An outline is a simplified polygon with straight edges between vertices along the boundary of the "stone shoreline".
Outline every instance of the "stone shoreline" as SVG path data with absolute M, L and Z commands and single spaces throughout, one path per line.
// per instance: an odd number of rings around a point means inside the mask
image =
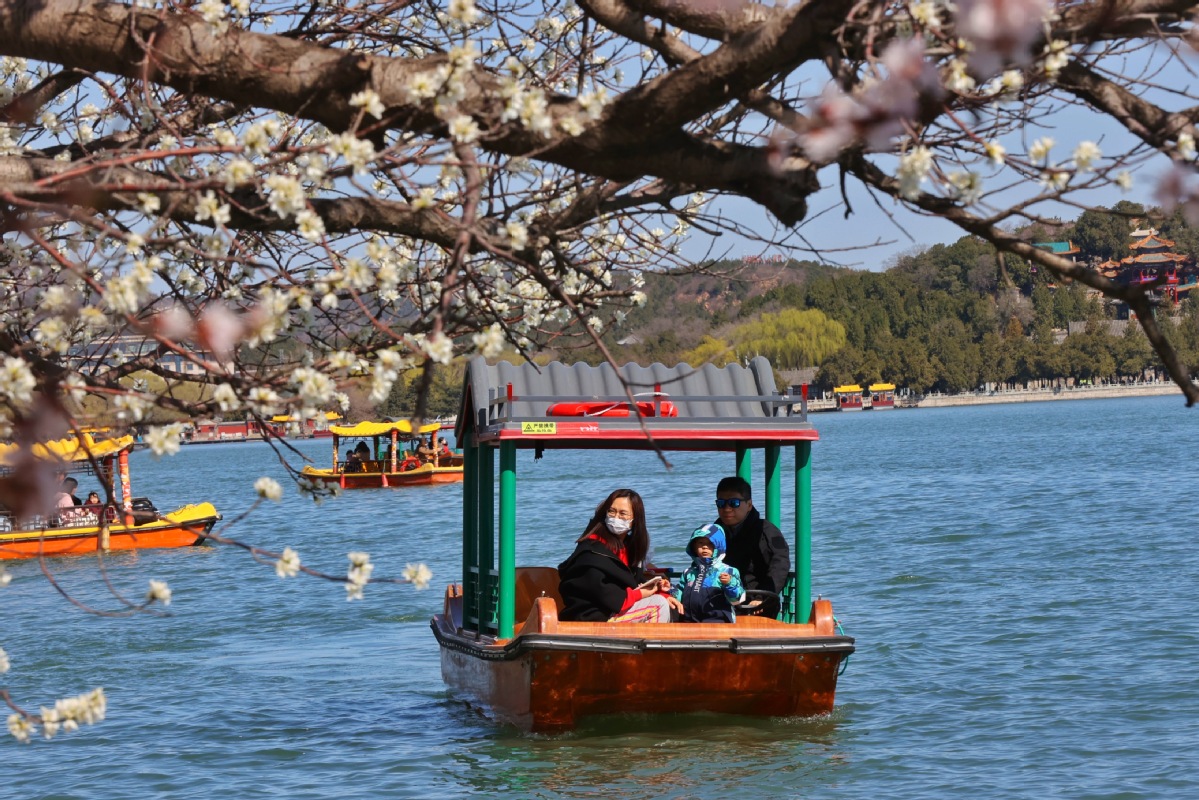
M 1058 389 L 1048 389 L 953 395 L 926 395 L 919 403 L 917 408 L 947 407 L 999 403 L 1016 403 L 1067 400 L 1102 399 L 1151 396 L 1178 395 L 1180 400 L 1184 399 L 1180 387 L 1170 382 L 1127 385 L 1112 385 L 1093 387 L 1065 387 Z
M 1144 384 L 1099 386 L 1095 387 L 1063 387 L 1059 389 L 1045 389 L 972 393 L 948 395 L 934 394 L 924 396 L 917 405 L 903 405 L 904 398 L 897 398 L 897 408 L 903 409 L 966 406 L 1002 403 L 1021 403 L 1066 400 L 1103 399 L 1132 397 L 1178 395 L 1180 400 L 1184 400 L 1180 388 L 1171 381 Z M 816 400 L 809 403 L 809 412 L 836 411 L 834 400 Z

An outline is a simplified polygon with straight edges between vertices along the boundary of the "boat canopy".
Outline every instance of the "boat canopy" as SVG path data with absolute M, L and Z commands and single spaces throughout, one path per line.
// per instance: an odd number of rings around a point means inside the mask
M 81 438 L 73 437 L 33 444 L 32 453 L 36 459 L 63 462 L 85 462 L 91 459 L 102 459 L 132 448 L 134 441 L 133 436 L 126 436 L 115 439 L 107 439 L 95 440 L 90 433 L 84 433 Z M 23 445 L 17 444 L 0 444 L 0 464 L 13 464 L 19 459 Z
M 868 388 L 871 392 L 894 391 L 896 387 L 891 383 L 876 383 L 870 385 Z
M 410 420 L 402 420 L 395 422 L 384 422 L 364 421 L 352 426 L 330 426 L 328 430 L 341 437 L 352 437 L 381 436 L 388 435 L 394 430 L 401 434 L 409 436 L 416 434 L 425 434 L 440 430 L 440 423 L 430 423 L 417 427 L 412 424 Z
M 856 384 L 848 385 L 834 387 L 833 391 L 838 394 L 849 393 L 860 393 L 863 391 L 862 387 Z
M 462 404 L 455 426 L 457 442 L 491 443 L 511 442 L 520 448 L 561 448 L 662 449 L 724 451 L 817 440 L 819 435 L 807 420 L 803 398 L 778 392 L 769 360 L 757 356 L 746 367 L 736 363 L 725 367 L 653 364 L 647 368 L 633 363 L 622 366 L 551 363 L 547 365 L 501 363 L 489 366 L 482 357 L 475 357 L 466 370 Z M 630 391 L 636 405 L 629 403 Z
M 298 421 L 298 417 L 294 419 L 292 415 L 284 414 L 282 415 L 276 415 L 271 418 L 271 423 L 284 424 L 292 422 L 293 420 Z M 334 421 L 342 418 L 340 414 L 333 411 L 323 413 L 323 417 L 328 421 Z

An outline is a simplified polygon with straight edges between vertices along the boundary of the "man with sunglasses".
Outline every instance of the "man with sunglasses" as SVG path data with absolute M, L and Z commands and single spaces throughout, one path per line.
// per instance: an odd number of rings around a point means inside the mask
M 722 479 L 718 484 L 716 494 L 718 521 L 727 533 L 727 550 L 725 562 L 740 572 L 745 589 L 769 591 L 779 595 L 783 590 L 790 567 L 790 557 L 787 542 L 778 528 L 762 518 L 752 503 L 750 483 L 739 477 L 733 476 Z M 779 598 L 766 599 L 760 606 L 739 608 L 737 613 L 744 614 L 777 617 L 780 609 Z

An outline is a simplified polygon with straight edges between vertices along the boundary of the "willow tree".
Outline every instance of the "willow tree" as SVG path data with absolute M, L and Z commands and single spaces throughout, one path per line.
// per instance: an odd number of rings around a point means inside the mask
M 659 0 L 343 2 L 0 0 L 0 224 L 4 235 L 0 389 L 6 433 L 26 440 L 83 425 L 81 398 L 101 395 L 133 423 L 155 405 L 185 414 L 312 414 L 346 402 L 346 386 L 361 381 L 379 403 L 404 371 L 422 368 L 426 389 L 434 368 L 462 352 L 535 351 L 552 336 L 602 338 L 641 297 L 641 271 L 678 264 L 683 237 L 783 239 L 806 221 L 810 199 L 823 185 L 870 193 L 870 205 L 900 220 L 910 213 L 940 217 L 1012 254 L 1128 302 L 1190 404 L 1199 394 L 1157 325 L 1145 286 L 1123 287 L 1007 233 L 1111 186 L 1129 187 L 1169 163 L 1157 201 L 1196 217 L 1194 102 L 1184 73 L 1196 4 L 1158 0 L 1052 3 L 1047 0 L 959 0 L 955 3 L 824 0 L 766 5 L 738 0 Z M 151 393 L 123 379 L 138 370 L 158 371 L 160 356 L 173 353 L 196 365 L 211 389 L 186 402 L 180 393 Z M 155 352 L 119 364 L 99 357 L 94 344 L 123 335 L 149 338 Z M 759 207 L 751 222 L 730 215 L 729 197 Z M 152 430 L 154 448 L 169 452 L 175 429 Z M 1043 128 L 1065 111 L 1079 124 L 1052 133 Z
M 791 369 L 815 366 L 844 347 L 847 340 L 845 327 L 837 321 L 829 318 L 819 309 L 792 309 L 762 315 L 757 319 L 738 326 L 731 335 L 737 353 L 742 359 L 764 354 L 778 369 Z

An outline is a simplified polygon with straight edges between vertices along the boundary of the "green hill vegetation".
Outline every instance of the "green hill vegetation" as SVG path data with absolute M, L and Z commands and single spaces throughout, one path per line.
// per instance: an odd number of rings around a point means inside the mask
M 759 354 L 768 356 L 778 369 L 818 368 L 815 384 L 821 389 L 847 383 L 891 382 L 917 393 L 967 391 L 986 384 L 1013 385 L 1062 378 L 1115 381 L 1139 378 L 1162 367 L 1139 326 L 1128 320 L 1128 309 L 1106 302 L 1079 285 L 1055 282 L 1052 276 L 1011 255 L 1002 259 L 982 240 L 970 236 L 900 256 L 883 272 L 868 272 L 795 261 L 778 264 L 714 262 L 688 274 L 650 276 L 645 287 L 650 301 L 616 336 L 613 354 L 620 360 L 725 364 Z M 1075 223 L 1053 227 L 1033 226 L 1020 234 L 1032 242 L 1074 240 L 1089 261 L 1127 256 L 1128 232 L 1146 217 L 1139 205 L 1121 204 L 1105 212 L 1088 211 Z M 1199 302 L 1190 298 L 1178 306 L 1166 301 L 1159 309 L 1159 320 L 1187 364 L 1199 364 Z M 1177 215 L 1149 219 L 1164 237 L 1176 240 L 1175 252 L 1199 256 L 1199 238 Z

